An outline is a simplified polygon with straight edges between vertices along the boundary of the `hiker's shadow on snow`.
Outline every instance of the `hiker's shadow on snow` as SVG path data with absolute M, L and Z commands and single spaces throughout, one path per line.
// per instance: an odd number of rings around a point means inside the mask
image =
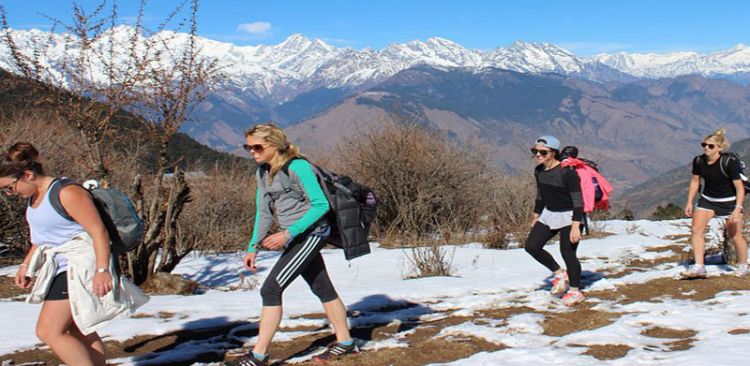
M 249 327 L 253 322 L 243 322 L 231 321 L 225 316 L 211 318 L 199 319 L 185 323 L 182 330 L 167 333 L 145 338 L 141 338 L 138 342 L 126 345 L 122 350 L 128 353 L 139 353 L 148 348 L 147 353 L 134 356 L 130 362 L 134 365 L 140 366 L 145 365 L 161 365 L 167 363 L 171 365 L 191 365 L 197 362 L 219 362 L 223 360 L 223 352 L 217 352 L 217 348 L 234 348 L 227 345 L 233 342 L 236 347 L 242 346 L 242 341 L 228 335 L 247 337 L 253 337 L 257 335 L 257 327 Z M 174 356 L 185 353 L 191 353 L 189 357 Z M 196 348 L 202 350 L 196 352 Z
M 275 254 L 268 254 L 266 251 L 259 255 L 260 264 L 258 264 L 256 272 L 251 272 L 242 267 L 242 255 L 238 254 L 237 260 L 240 264 L 238 273 L 237 267 L 232 267 L 221 270 L 216 270 L 216 268 L 221 268 L 225 266 L 227 262 L 227 257 L 205 257 L 206 263 L 190 277 L 192 279 L 210 288 L 214 287 L 227 286 L 237 281 L 240 274 L 247 277 L 259 274 L 270 270 L 271 266 L 269 266 L 267 258 L 278 256 Z
M 433 313 L 432 309 L 423 305 L 404 300 L 394 299 L 384 294 L 377 294 L 368 296 L 357 302 L 348 306 L 348 316 L 351 336 L 357 340 L 360 347 L 378 336 L 382 331 L 395 334 L 408 331 L 421 325 L 420 316 Z M 333 334 L 317 339 L 302 351 L 290 356 L 284 361 L 298 357 L 308 355 L 337 340 Z M 398 320 L 398 325 L 388 326 Z M 381 329 L 387 327 L 389 329 Z
M 581 274 L 581 289 L 587 288 L 597 281 L 606 277 L 602 272 L 595 272 L 584 270 Z M 554 275 L 550 275 L 544 279 L 544 285 L 540 286 L 535 290 L 550 291 L 553 285 L 552 280 L 554 279 Z

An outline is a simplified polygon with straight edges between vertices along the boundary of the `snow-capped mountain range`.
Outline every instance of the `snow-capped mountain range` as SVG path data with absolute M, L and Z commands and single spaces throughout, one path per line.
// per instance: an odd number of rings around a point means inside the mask
M 701 54 L 694 52 L 676 52 L 665 54 L 657 54 L 653 53 L 647 54 L 621 52 L 613 54 L 601 54 L 590 59 L 600 62 L 621 71 L 637 77 L 650 78 L 671 77 L 690 74 L 697 74 L 705 76 L 740 74 L 750 72 L 750 46 L 739 44 L 732 48 L 707 54 Z
M 419 65 L 481 69 L 491 67 L 529 73 L 557 73 L 601 82 L 613 80 L 627 81 L 637 78 L 656 78 L 692 74 L 716 76 L 750 75 L 750 47 L 741 44 L 729 50 L 706 54 L 679 52 L 667 54 L 603 54 L 588 58 L 580 57 L 560 47 L 546 43 L 528 43 L 519 41 L 507 46 L 487 51 L 468 49 L 450 40 L 434 37 L 427 40 L 390 45 L 381 50 L 342 48 L 333 46 L 320 39 L 310 39 L 300 34 L 293 34 L 281 43 L 274 45 L 240 46 L 199 37 L 198 44 L 205 55 L 220 60 L 225 76 L 225 86 L 248 92 L 269 103 L 280 103 L 306 91 L 322 88 L 364 88 L 382 81 L 407 68 Z M 50 35 L 38 30 L 12 30 L 14 38 L 22 50 L 29 50 L 35 39 L 51 38 L 49 46 L 43 53 L 43 61 L 53 69 L 62 63 L 64 35 Z M 0 67 L 8 68 L 10 57 L 7 47 L 0 41 Z M 114 30 L 116 39 L 127 40 L 133 29 L 122 25 Z M 173 42 L 183 41 L 187 34 L 169 34 L 174 36 Z

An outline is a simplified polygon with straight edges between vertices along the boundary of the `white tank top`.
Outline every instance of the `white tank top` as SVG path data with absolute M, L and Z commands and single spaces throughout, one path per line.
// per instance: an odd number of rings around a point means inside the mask
M 51 204 L 49 199 L 49 195 L 53 185 L 58 184 L 59 180 L 52 183 L 45 193 L 41 203 L 36 209 L 29 204 L 26 211 L 26 219 L 29 225 L 31 242 L 36 245 L 59 246 L 64 244 L 69 241 L 77 235 L 86 231 L 83 227 L 75 221 L 71 221 L 58 214 Z M 67 261 L 63 256 L 58 254 L 54 257 L 58 268 L 57 273 L 59 274 L 67 269 Z

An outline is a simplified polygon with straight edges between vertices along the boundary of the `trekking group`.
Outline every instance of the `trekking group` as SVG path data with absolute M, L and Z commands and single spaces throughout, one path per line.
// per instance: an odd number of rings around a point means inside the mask
M 68 365 L 105 365 L 105 348 L 96 331 L 114 320 L 130 316 L 149 299 L 118 270 L 116 256 L 137 244 L 143 228 L 127 199 L 113 189 L 88 189 L 70 180 L 47 175 L 40 161 L 39 152 L 29 143 L 16 143 L 0 157 L 0 192 L 27 199 L 26 219 L 30 228 L 31 248 L 20 265 L 14 280 L 17 286 L 32 289 L 27 301 L 43 304 L 36 327 L 37 336 Z M 333 284 L 320 251 L 328 243 L 342 247 L 348 260 L 369 253 L 368 231 L 378 203 L 375 193 L 347 177 L 331 172 L 308 161 L 280 128 L 270 123 L 254 126 L 245 133 L 245 148 L 256 162 L 256 209 L 252 234 L 242 263 L 248 270 L 255 271 L 257 250 L 280 250 L 280 256 L 266 277 L 260 291 L 262 302 L 258 337 L 252 350 L 230 363 L 241 366 L 263 366 L 269 364 L 268 349 L 282 318 L 282 296 L 289 285 L 301 276 L 321 302 L 337 339 L 314 359 L 320 364 L 359 351 L 347 324 L 347 311 Z M 586 226 L 586 215 L 596 209 L 607 209 L 612 188 L 593 162 L 578 157 L 578 148 L 571 146 L 562 148 L 559 140 L 552 136 L 541 136 L 529 146 L 536 166 L 534 170 L 537 191 L 525 251 L 551 271 L 551 292 L 570 307 L 585 300 L 581 287 L 581 265 L 576 253 Z M 693 219 L 691 240 L 696 262 L 684 275 L 688 278 L 701 278 L 707 275 L 704 263 L 704 234 L 709 221 L 715 217 L 724 220 L 739 257 L 738 275 L 747 275 L 747 244 L 742 235 L 745 188 L 742 162 L 737 155 L 728 152 L 729 143 L 722 129 L 702 140 L 703 154 L 694 157 L 685 214 Z M 544 246 L 558 234 L 560 251 L 566 267 L 559 265 Z M 279 229 L 271 233 L 275 217 Z M 698 203 L 694 206 L 694 197 L 699 193 Z

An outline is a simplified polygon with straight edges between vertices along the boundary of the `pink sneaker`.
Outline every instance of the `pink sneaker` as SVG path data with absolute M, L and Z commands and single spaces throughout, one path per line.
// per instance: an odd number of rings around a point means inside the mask
M 567 306 L 572 306 L 581 302 L 585 300 L 584 296 L 580 290 L 576 291 L 568 291 L 562 298 L 563 303 Z
M 568 290 L 569 285 L 569 281 L 567 271 L 563 271 L 562 276 L 557 275 L 553 278 L 552 282 L 551 295 L 558 295 L 563 293 Z

